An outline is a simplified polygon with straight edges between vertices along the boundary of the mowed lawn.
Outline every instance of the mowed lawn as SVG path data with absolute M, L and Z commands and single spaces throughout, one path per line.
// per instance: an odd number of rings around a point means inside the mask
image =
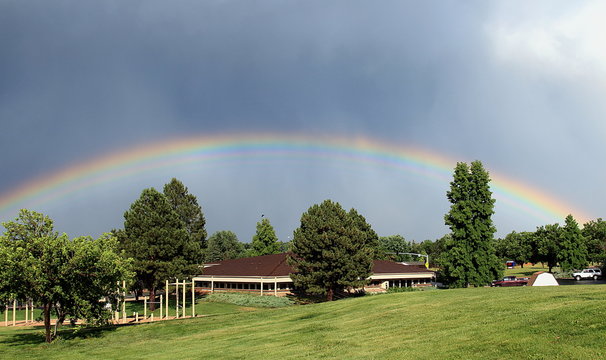
M 64 334 L 63 339 L 49 345 L 43 345 L 41 329 L 0 327 L 0 359 L 100 359 L 117 358 L 140 359 L 183 359 L 204 358 L 227 359 L 332 358 L 355 359 L 498 359 L 502 358 L 529 359 L 605 359 L 606 352 L 606 286 L 590 285 L 553 287 L 480 288 L 474 289 L 438 290 L 380 295 L 349 299 L 328 303 L 222 314 L 194 319 L 128 326 L 73 335 Z

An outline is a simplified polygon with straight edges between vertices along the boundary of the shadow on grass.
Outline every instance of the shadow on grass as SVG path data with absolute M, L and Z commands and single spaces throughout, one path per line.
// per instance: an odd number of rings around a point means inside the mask
M 111 325 L 99 327 L 67 327 L 59 330 L 57 338 L 53 341 L 59 340 L 66 341 L 77 339 L 99 338 L 105 335 L 106 333 L 116 331 L 118 327 L 127 326 L 133 326 L 130 324 L 123 325 Z M 35 326 L 32 330 L 7 336 L 3 336 L 0 340 L 0 344 L 14 345 L 18 346 L 27 345 L 36 345 L 45 343 L 45 332 L 43 326 Z

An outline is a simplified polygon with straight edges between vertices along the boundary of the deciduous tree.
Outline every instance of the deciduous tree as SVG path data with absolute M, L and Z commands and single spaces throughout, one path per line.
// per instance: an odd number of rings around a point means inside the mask
M 130 261 L 119 255 L 117 240 L 113 236 L 105 235 L 95 241 L 87 236 L 70 241 L 66 234 L 60 235 L 54 231 L 52 220 L 45 215 L 22 209 L 16 220 L 4 223 L 6 231 L 0 239 L 0 276 L 3 280 L 0 284 L 0 296 L 3 300 L 16 299 L 22 301 L 31 300 L 42 306 L 46 341 L 50 342 L 53 338 L 50 320 L 52 312 L 58 316 L 57 327 L 68 315 L 72 320 L 85 319 L 90 325 L 106 323 L 110 315 L 100 300 L 104 297 L 115 300 L 119 295 L 118 282 L 131 277 Z
M 412 251 L 410 242 L 406 241 L 402 235 L 391 235 L 389 236 L 385 236 L 379 237 L 378 257 L 382 259 L 391 259 L 397 261 L 411 261 L 411 255 L 404 255 L 400 253 L 410 252 Z
M 237 235 L 231 231 L 224 230 L 222 231 L 217 231 L 210 236 L 208 240 L 208 246 L 206 250 L 205 261 L 209 262 L 240 258 L 245 255 L 244 249 L 244 245 L 238 241 Z
M 583 225 L 582 233 L 585 239 L 588 252 L 588 261 L 593 263 L 602 264 L 606 263 L 606 222 L 600 218 L 596 220 L 592 220 Z

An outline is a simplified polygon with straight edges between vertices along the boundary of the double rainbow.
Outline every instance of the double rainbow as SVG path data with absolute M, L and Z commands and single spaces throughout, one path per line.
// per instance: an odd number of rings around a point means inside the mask
M 390 144 L 367 138 L 352 139 L 329 137 L 324 138 L 306 135 L 274 134 L 203 136 L 181 138 L 153 143 L 94 158 L 89 161 L 60 170 L 25 183 L 21 186 L 0 194 L 0 217 L 6 220 L 17 209 L 57 201 L 77 191 L 103 183 L 138 174 L 142 172 L 178 165 L 210 161 L 221 161 L 232 158 L 256 157 L 260 158 L 283 157 L 299 157 L 350 161 L 398 169 L 405 172 L 446 182 L 450 181 L 457 160 L 416 147 L 407 147 Z M 578 221 L 584 222 L 590 219 L 586 214 L 542 191 L 491 171 L 491 188 L 498 203 L 502 202 L 544 221 L 560 221 L 568 214 L 573 214 Z

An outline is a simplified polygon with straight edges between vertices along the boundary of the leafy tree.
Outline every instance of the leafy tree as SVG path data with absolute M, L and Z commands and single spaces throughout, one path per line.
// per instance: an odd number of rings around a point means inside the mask
M 256 232 L 252 239 L 252 256 L 259 256 L 264 255 L 275 254 L 280 253 L 280 245 L 277 237 L 275 233 L 274 229 L 270 223 L 269 219 L 263 218 L 256 226 Z
M 582 233 L 586 241 L 586 245 L 588 252 L 588 262 L 604 264 L 606 261 L 606 222 L 600 218 L 599 219 L 590 221 L 583 226 Z
M 208 238 L 208 246 L 206 250 L 205 261 L 209 262 L 240 258 L 245 256 L 244 245 L 238 241 L 236 234 L 231 231 L 217 231 Z
M 367 282 L 367 278 L 371 275 L 373 261 L 378 243 L 378 237 L 362 215 L 352 208 L 348 213 L 339 204 L 326 199 L 321 205 L 314 205 L 302 214 L 300 227 L 295 230 L 291 246 L 293 255 L 289 257 L 289 262 L 296 270 L 291 276 L 295 285 L 311 293 L 326 295 L 327 301 L 333 301 L 335 292 L 348 288 L 362 288 Z
M 587 265 L 587 250 L 585 244 L 585 240 L 575 220 L 572 215 L 568 215 L 565 220 L 565 225 L 561 229 L 561 235 L 558 254 L 558 261 L 562 270 L 565 271 L 569 271 L 575 269 L 581 269 Z
M 535 250 L 531 262 L 540 262 L 547 263 L 550 272 L 552 272 L 553 267 L 557 266 L 558 261 L 559 245 L 561 229 L 558 223 L 538 227 L 534 234 L 534 243 Z
M 127 254 L 135 260 L 136 277 L 150 292 L 150 298 L 155 299 L 156 290 L 169 278 L 186 278 L 200 271 L 198 266 L 202 258 L 202 254 L 199 241 L 191 239 L 180 217 L 163 194 L 154 189 L 144 189 L 140 197 L 136 200 L 124 214 L 124 248 Z M 155 310 L 155 303 L 151 302 L 150 309 Z
M 205 219 L 197 199 L 194 195 L 188 193 L 188 190 L 181 181 L 174 178 L 164 186 L 163 192 L 173 209 L 178 215 L 181 220 L 185 225 L 187 233 L 191 240 L 199 243 L 201 248 L 205 248 L 207 233 L 205 229 Z
M 532 245 L 533 233 L 529 232 L 524 232 L 518 233 L 513 231 L 497 242 L 496 247 L 498 256 L 504 260 L 514 260 L 515 262 L 523 267 L 523 264 L 530 261 L 532 254 Z
M 118 282 L 131 277 L 130 260 L 124 258 L 117 253 L 118 245 L 116 238 L 107 234 L 96 240 L 84 236 L 70 241 L 66 234 L 60 235 L 54 231 L 52 220 L 45 215 L 22 209 L 16 220 L 3 224 L 6 230 L 5 234 L 0 239 L 0 278 L 4 279 L 0 284 L 0 296 L 4 302 L 12 298 L 21 301 L 31 300 L 42 305 L 46 341 L 51 342 L 59 325 L 69 316 L 72 320 L 85 319 L 92 325 L 106 323 L 111 315 L 99 300 L 104 297 L 115 300 L 119 295 Z M 54 334 L 51 333 L 50 317 L 53 312 L 58 316 Z
M 412 252 L 411 246 L 410 242 L 406 241 L 402 235 L 392 235 L 386 236 L 379 237 L 378 258 L 385 259 L 391 259 L 395 261 L 408 261 L 412 260 L 410 255 L 397 254 L 399 253 Z
M 496 230 L 492 221 L 494 202 L 489 186 L 490 179 L 488 173 L 483 167 L 481 161 L 473 161 L 469 167 L 466 163 L 457 163 L 455 169 L 450 191 L 447 192 L 447 197 L 452 204 L 450 210 L 445 216 L 445 223 L 450 227 L 452 238 L 441 258 L 444 279 L 448 282 L 450 287 L 484 286 L 502 275 L 502 266 L 496 255 L 493 237 Z

